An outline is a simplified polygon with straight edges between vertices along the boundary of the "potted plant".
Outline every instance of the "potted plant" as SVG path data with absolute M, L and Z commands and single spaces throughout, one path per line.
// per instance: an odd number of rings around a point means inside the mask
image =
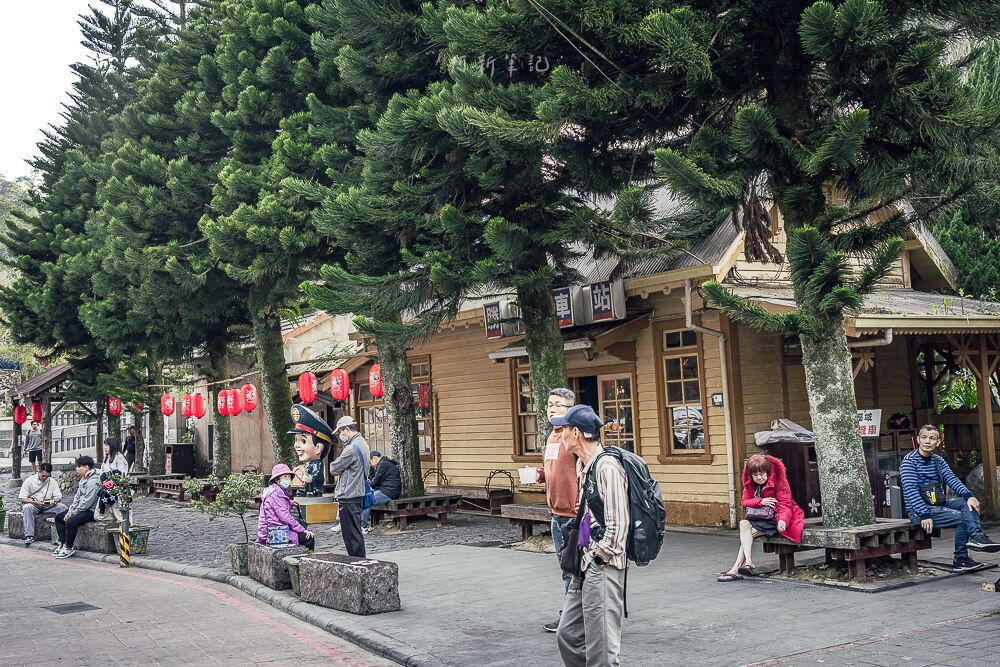
M 255 501 L 261 490 L 261 475 L 254 473 L 231 474 L 224 480 L 220 480 L 214 475 L 210 476 L 207 481 L 191 478 L 185 478 L 185 488 L 192 498 L 200 498 L 205 485 L 210 485 L 219 490 L 211 501 L 195 500 L 191 503 L 204 513 L 208 514 L 210 521 L 218 517 L 239 516 L 244 528 L 245 542 L 228 545 L 231 557 L 232 569 L 235 574 L 248 575 L 248 557 L 249 531 L 245 518 L 248 511 L 256 505 Z
M 112 471 L 102 483 L 105 490 L 113 497 L 123 517 L 122 526 L 122 531 L 129 533 L 130 543 L 130 553 L 134 555 L 146 553 L 150 526 L 132 524 L 131 505 L 133 498 L 133 490 L 131 480 L 128 475 L 117 471 Z M 120 552 L 121 548 L 120 532 L 115 534 L 116 547 Z

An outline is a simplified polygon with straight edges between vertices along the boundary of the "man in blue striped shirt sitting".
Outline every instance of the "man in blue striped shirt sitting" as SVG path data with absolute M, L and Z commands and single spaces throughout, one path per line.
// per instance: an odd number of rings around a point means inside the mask
M 941 440 L 937 426 L 925 425 L 918 432 L 916 449 L 905 456 L 900 464 L 900 481 L 909 517 L 912 523 L 919 524 L 929 534 L 935 526 L 939 528 L 955 527 L 954 572 L 975 569 L 983 565 L 968 556 L 968 549 L 990 552 L 1000 551 L 1000 543 L 993 542 L 982 530 L 979 516 L 980 503 L 949 467 L 948 463 L 940 456 L 934 453 Z M 921 491 L 921 486 L 938 482 L 941 488 L 947 487 L 962 497 L 949 500 L 937 497 L 935 504 L 928 503 Z

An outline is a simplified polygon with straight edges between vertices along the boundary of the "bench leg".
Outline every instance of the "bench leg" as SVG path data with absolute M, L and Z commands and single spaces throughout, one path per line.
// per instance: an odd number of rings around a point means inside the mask
M 779 568 L 782 574 L 786 574 L 787 575 L 792 573 L 794 569 L 794 552 L 787 553 L 783 553 L 779 554 Z
M 858 559 L 860 560 L 849 561 L 848 563 L 850 579 L 855 582 L 862 583 L 866 581 L 866 563 L 865 559 Z
M 906 565 L 910 573 L 914 574 L 918 572 L 918 555 L 916 551 L 902 554 L 902 559 Z
M 446 526 L 447 524 L 447 512 L 443 512 L 439 514 L 439 519 L 442 526 Z
M 403 515 L 398 517 L 398 523 L 400 530 L 405 530 L 407 527 L 407 516 Z
M 522 542 L 532 537 L 533 529 L 532 525 L 529 521 L 521 525 L 522 533 Z

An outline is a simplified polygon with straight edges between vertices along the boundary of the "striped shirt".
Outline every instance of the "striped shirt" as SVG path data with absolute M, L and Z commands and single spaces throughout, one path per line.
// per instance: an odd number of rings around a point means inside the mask
M 581 570 L 586 571 L 598 549 L 611 556 L 608 564 L 619 569 L 624 569 L 626 565 L 626 544 L 629 526 L 629 505 L 627 491 L 627 480 L 621 464 L 612 456 L 608 455 L 599 457 L 595 455 L 584 467 L 582 459 L 577 461 L 577 473 L 580 490 L 580 502 L 584 503 L 585 478 L 590 468 L 596 464 L 594 475 L 598 493 L 604 504 L 604 533 L 600 541 L 591 540 L 590 546 L 583 551 Z M 599 525 L 596 518 L 591 511 L 592 526 Z
M 921 519 L 932 518 L 930 511 L 932 507 L 923 500 L 918 488 L 925 483 L 941 480 L 956 493 L 967 499 L 974 496 L 950 468 L 947 462 L 939 455 L 933 454 L 929 457 L 923 457 L 917 449 L 905 455 L 900 465 L 900 482 L 906 506 L 908 513 L 918 514 Z

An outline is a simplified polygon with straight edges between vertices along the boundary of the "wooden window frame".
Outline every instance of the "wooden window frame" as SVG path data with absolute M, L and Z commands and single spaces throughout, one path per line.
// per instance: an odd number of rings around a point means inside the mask
M 569 369 L 567 373 L 567 379 L 592 376 L 599 377 L 609 375 L 629 375 L 631 379 L 632 393 L 631 397 L 635 453 L 642 456 L 640 419 L 637 398 L 637 379 L 636 364 L 631 363 L 618 364 Z M 543 463 L 544 443 L 541 445 L 542 449 L 537 455 L 525 455 L 521 450 L 522 435 L 518 409 L 518 391 L 517 374 L 526 371 L 530 373 L 526 358 L 520 357 L 524 365 L 519 366 L 516 358 L 508 359 L 513 440 L 511 460 L 518 463 Z
M 411 371 L 411 387 L 413 386 L 412 365 L 426 363 L 428 367 L 428 374 L 425 379 L 430 388 L 431 415 L 426 421 L 430 422 L 429 433 L 431 440 L 431 448 L 429 452 L 420 452 L 421 461 L 435 461 L 437 443 L 434 407 L 434 395 L 430 354 L 406 358 Z M 361 418 L 361 411 L 367 408 L 380 407 L 384 408 L 384 396 L 367 401 L 363 401 L 361 397 L 362 382 L 354 382 L 354 417 L 358 421 L 359 427 L 363 429 L 363 424 Z M 362 369 L 370 370 L 370 366 L 366 365 Z M 368 377 L 366 371 L 363 377 Z M 422 381 L 424 376 L 420 376 Z
M 660 463 L 669 464 L 695 464 L 710 465 L 712 461 L 708 408 L 706 398 L 705 382 L 706 370 L 703 339 L 703 334 L 696 332 L 697 345 L 686 348 L 679 348 L 677 353 L 666 350 L 664 342 L 664 334 L 669 331 L 681 331 L 688 330 L 683 319 L 654 322 L 652 333 L 654 338 L 657 414 L 659 430 L 659 452 L 657 458 Z M 672 452 L 671 447 L 671 437 L 670 418 L 667 412 L 667 401 L 664 359 L 671 356 L 690 356 L 692 349 L 697 354 L 701 405 L 703 421 L 705 448 L 703 451 L 693 450 L 691 454 Z M 700 318 L 695 318 L 694 324 L 700 324 Z

